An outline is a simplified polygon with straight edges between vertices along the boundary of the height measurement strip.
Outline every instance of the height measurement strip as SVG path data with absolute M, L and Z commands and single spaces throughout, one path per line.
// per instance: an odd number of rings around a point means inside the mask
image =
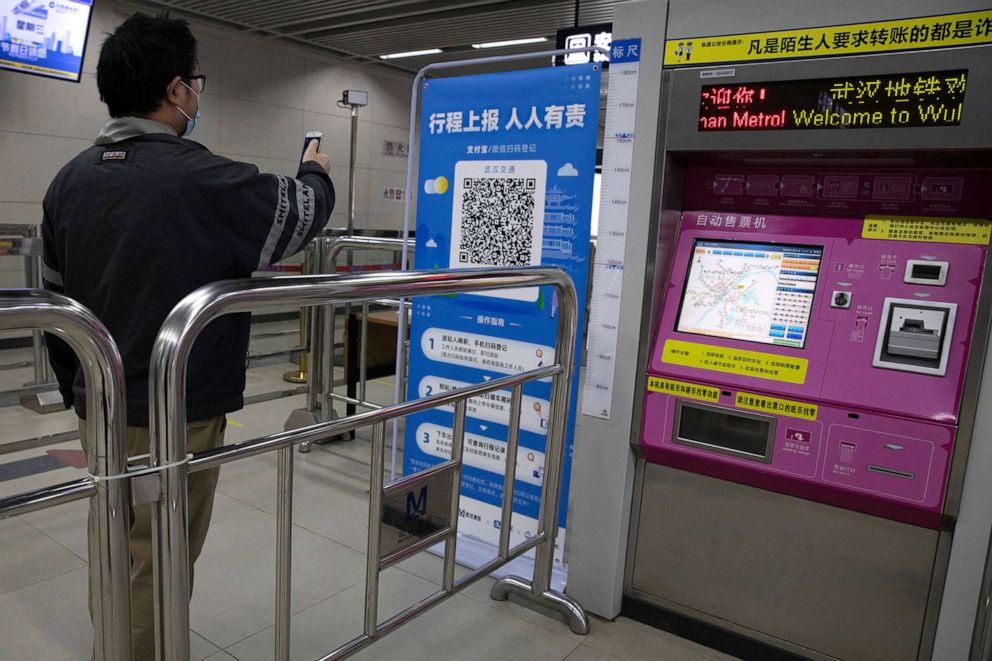
M 611 418 L 612 398 L 619 328 L 621 296 L 629 205 L 639 65 L 640 38 L 612 42 L 611 50 L 600 196 L 599 220 L 593 277 L 587 343 L 587 362 L 583 392 L 582 414 L 607 419 Z

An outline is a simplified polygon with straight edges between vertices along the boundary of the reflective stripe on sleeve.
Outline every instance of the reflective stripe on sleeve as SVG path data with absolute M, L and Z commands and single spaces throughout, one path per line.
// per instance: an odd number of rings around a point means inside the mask
M 286 177 L 281 175 L 276 175 L 278 182 L 278 190 L 273 222 L 261 252 L 257 269 L 262 269 L 272 263 L 272 257 L 276 246 L 283 231 L 290 212 L 290 206 L 288 194 L 288 181 Z
M 314 218 L 315 193 L 311 187 L 298 180 L 294 180 L 296 187 L 296 197 L 298 216 L 298 220 L 293 235 L 284 252 L 282 258 L 284 259 L 296 253 L 302 244 L 308 233 Z
M 43 262 L 42 263 L 42 276 L 44 280 L 55 286 L 63 287 L 64 283 L 62 275 L 57 271 L 53 269 Z

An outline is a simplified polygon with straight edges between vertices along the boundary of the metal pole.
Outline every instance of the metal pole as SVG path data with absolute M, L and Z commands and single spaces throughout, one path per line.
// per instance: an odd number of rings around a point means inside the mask
M 372 453 L 370 465 L 370 493 L 366 585 L 364 632 L 369 637 L 376 638 L 378 619 L 378 598 L 381 531 L 383 498 L 385 423 L 380 421 L 373 426 Z
M 38 333 L 39 339 L 41 368 L 40 373 L 41 381 L 35 381 L 38 383 L 51 384 L 55 384 L 56 378 L 49 359 L 48 353 L 44 348 L 44 339 L 43 334 Z M 43 288 L 43 258 L 39 248 L 38 253 L 32 257 L 32 262 L 35 269 L 35 280 L 39 288 Z M 36 361 L 36 376 L 39 371 L 37 367 L 38 363 Z M 40 236 L 37 241 L 41 242 Z
M 356 165 L 357 147 L 358 121 L 358 106 L 351 106 L 351 113 L 350 157 L 349 164 L 349 180 L 348 197 L 349 203 L 348 210 L 347 227 L 349 236 L 354 233 L 356 201 L 355 197 L 357 169 Z M 351 265 L 349 257 L 349 266 Z
M 288 661 L 290 657 L 292 551 L 292 509 L 294 456 L 293 447 L 286 447 L 278 450 L 277 507 L 277 546 L 276 555 L 277 577 L 276 604 L 275 657 L 278 661 Z
M 310 338 L 312 315 L 310 310 L 301 308 L 299 312 L 299 344 L 301 348 L 298 357 L 298 369 L 285 372 L 282 379 L 291 383 L 303 384 L 312 382 L 309 376 L 310 368 L 308 364 Z M 302 274 L 312 274 L 314 265 L 313 254 L 313 245 L 309 244 L 304 251 L 304 259 L 300 269 Z
M 323 370 L 324 365 L 323 354 L 325 345 L 323 341 L 326 321 L 326 306 L 320 306 L 309 310 L 309 350 L 310 354 L 308 362 L 307 379 L 308 387 L 307 412 L 315 415 L 320 407 L 319 394 L 323 392 L 326 376 Z M 319 274 L 323 272 L 324 238 L 319 237 L 309 244 L 307 258 L 310 264 L 309 269 L 310 274 Z
M 337 305 L 332 304 L 327 306 L 327 331 L 325 341 L 325 352 L 324 361 L 326 369 L 324 370 L 325 374 L 322 407 L 322 420 L 327 421 L 333 418 L 333 403 L 331 395 L 334 391 L 336 375 L 335 373 L 336 363 L 335 349 L 336 333 Z
M 564 367 L 564 371 L 552 378 L 552 401 L 549 416 L 549 433 L 545 451 L 545 474 L 541 518 L 543 522 L 542 529 L 548 531 L 548 540 L 536 549 L 533 589 L 536 594 L 543 594 L 549 590 L 554 560 L 554 549 L 557 535 L 561 475 L 573 373 L 575 366 L 575 330 L 578 306 L 575 288 L 565 291 L 558 291 L 560 314 L 556 340 L 556 361 Z M 566 297 L 572 300 L 561 300 Z
M 97 478 L 95 496 L 90 501 L 90 515 L 96 523 L 88 541 L 94 634 L 94 657 L 100 660 L 131 659 L 129 518 L 130 488 L 128 480 L 109 478 L 125 474 L 127 460 L 125 444 L 125 382 L 121 356 L 109 332 L 87 308 L 63 296 L 37 290 L 5 290 L 0 293 L 0 330 L 44 328 L 67 342 L 77 355 L 87 385 L 88 471 Z
M 457 543 L 458 517 L 463 458 L 467 400 L 462 399 L 457 402 L 454 409 L 451 460 L 456 466 L 451 475 L 452 482 L 451 491 L 451 505 L 449 515 L 449 520 L 454 530 L 452 534 L 445 542 L 445 548 L 443 568 L 443 590 L 450 592 L 454 589 Z
M 512 513 L 520 422 L 522 394 L 522 385 L 517 385 L 512 390 L 509 417 L 510 426 L 508 431 L 504 477 L 504 490 L 501 517 L 501 524 L 498 553 L 500 558 L 504 559 L 508 556 L 510 536 L 512 525 Z
M 350 138 L 349 173 L 348 206 L 347 231 L 349 235 L 353 235 L 355 231 L 357 163 L 357 140 L 359 124 L 357 106 L 350 106 L 351 114 Z M 345 304 L 345 337 L 347 338 L 344 351 L 349 369 L 346 370 L 346 380 L 349 380 L 349 373 L 354 372 L 350 368 L 352 358 L 350 347 L 354 346 L 353 338 L 351 332 L 353 328 L 353 315 L 351 305 Z M 354 263 L 353 251 L 349 250 L 346 253 L 346 272 L 351 274 Z M 348 396 L 352 395 L 353 386 L 350 380 L 346 387 Z M 355 411 L 353 406 L 346 406 L 346 415 Z
M 324 319 L 323 326 L 323 333 L 321 337 L 322 348 L 321 352 L 322 362 L 321 370 L 322 376 L 320 406 L 320 418 L 323 423 L 333 418 L 333 404 L 331 395 L 334 391 L 335 373 L 335 358 L 336 308 L 334 304 L 322 306 Z M 336 260 L 338 251 L 333 240 L 322 237 L 318 240 L 322 242 L 321 273 L 336 275 Z
M 37 386 L 46 383 L 45 354 L 43 347 L 43 335 L 41 331 L 35 329 L 32 333 L 32 354 L 34 379 L 33 384 Z M 25 257 L 25 287 L 29 289 L 39 289 L 43 288 L 41 276 L 41 257 L 28 253 Z M 38 236 L 37 226 L 29 226 L 26 233 L 30 239 Z
M 359 390 L 358 399 L 364 403 L 367 399 L 366 395 L 367 375 L 368 333 L 368 324 L 369 306 L 368 302 L 363 302 L 361 306 L 362 315 L 360 336 L 361 350 L 360 355 L 359 378 Z

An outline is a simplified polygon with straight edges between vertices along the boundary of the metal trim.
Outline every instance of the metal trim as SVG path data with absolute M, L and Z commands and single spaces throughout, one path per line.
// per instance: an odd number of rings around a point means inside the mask
M 886 297 L 883 301 L 883 308 L 880 319 L 884 321 L 880 324 L 873 355 L 872 366 L 878 368 L 932 375 L 943 377 L 945 374 L 955 327 L 957 304 L 935 301 L 921 301 L 917 300 Z M 939 365 L 935 368 L 892 362 L 882 359 L 882 353 L 887 344 L 887 335 L 889 331 L 893 306 L 897 304 L 918 309 L 940 309 L 947 310 L 947 316 L 944 324 Z
M 672 432 L 672 442 L 721 454 L 743 458 L 753 461 L 770 464 L 772 459 L 777 422 L 777 418 L 720 406 L 715 406 L 682 399 L 676 399 L 675 419 Z M 763 456 L 727 447 L 710 444 L 680 436 L 683 408 L 692 408 L 761 421 L 770 423 L 765 443 L 765 450 Z

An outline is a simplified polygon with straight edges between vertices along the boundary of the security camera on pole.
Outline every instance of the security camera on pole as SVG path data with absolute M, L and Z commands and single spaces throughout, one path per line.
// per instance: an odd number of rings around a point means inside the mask
M 330 353 L 334 351 L 334 328 L 325 305 L 311 311 L 309 327 L 309 371 L 302 355 L 300 375 L 308 384 L 307 407 L 294 410 L 286 421 L 285 430 L 296 429 L 332 419 L 337 417 L 327 393 L 334 387 L 334 376 L 331 369 Z M 368 105 L 368 92 L 352 89 L 346 89 L 337 103 L 337 107 L 349 109 L 351 114 L 347 231 L 347 235 L 354 234 L 357 141 L 358 125 L 358 109 Z M 326 272 L 326 237 L 320 236 L 312 242 L 308 254 L 308 272 L 314 274 Z M 357 323 L 350 306 L 346 306 L 347 329 L 349 333 L 357 331 Z M 349 273 L 353 264 L 353 258 L 349 250 L 346 263 Z M 300 446 L 300 452 L 308 452 L 311 444 L 307 443 Z M 328 342 L 324 341 L 324 333 L 332 334 Z M 348 404 L 348 414 L 353 413 L 353 405 Z

